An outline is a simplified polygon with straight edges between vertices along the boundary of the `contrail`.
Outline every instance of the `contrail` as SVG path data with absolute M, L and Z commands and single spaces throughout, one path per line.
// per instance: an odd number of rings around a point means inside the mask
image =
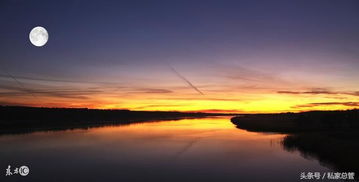
M 200 94 L 203 95 L 205 94 L 202 92 L 195 86 L 187 79 L 178 72 L 171 66 L 169 66 L 174 73 L 184 81 L 191 87 Z
M 21 89 L 27 92 L 32 95 L 32 96 L 36 98 L 36 96 L 28 89 L 26 89 L 24 85 L 17 79 L 15 78 L 17 77 L 12 76 L 9 72 L 5 71 L 5 72 L 9 78 L 13 79 L 18 85 L 20 88 Z

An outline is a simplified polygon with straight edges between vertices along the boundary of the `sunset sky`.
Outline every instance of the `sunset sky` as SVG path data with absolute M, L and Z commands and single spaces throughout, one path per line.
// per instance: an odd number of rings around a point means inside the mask
M 0 4 L 0 105 L 17 105 L 51 107 L 81 107 L 109 109 L 198 111 L 251 113 L 346 109 L 359 108 L 359 0 L 299 0 L 287 1 L 249 0 L 245 1 L 205 0 L 158 1 L 134 0 L 110 0 L 100 1 L 76 0 L 72 1 L 2 0 Z M 34 26 L 43 26 L 49 31 L 49 42 L 43 47 L 34 47 L 29 40 L 29 33 Z

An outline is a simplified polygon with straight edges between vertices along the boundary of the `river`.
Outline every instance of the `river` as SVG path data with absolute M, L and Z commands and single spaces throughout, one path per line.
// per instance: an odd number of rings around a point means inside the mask
M 237 128 L 230 121 L 230 117 L 212 117 L 210 118 L 184 119 L 173 121 L 162 121 L 112 126 L 108 126 L 85 129 L 76 129 L 60 131 L 46 131 L 24 134 L 0 135 L 0 164 L 1 170 L 0 181 L 172 181 L 284 181 L 299 181 L 301 172 L 327 172 L 331 170 L 321 165 L 314 159 L 305 158 L 297 151 L 287 152 L 280 143 L 285 135 L 281 134 L 248 132 Z M 24 165 L 28 166 L 30 171 L 27 176 L 15 175 L 5 176 L 5 172 L 9 166 L 13 169 Z

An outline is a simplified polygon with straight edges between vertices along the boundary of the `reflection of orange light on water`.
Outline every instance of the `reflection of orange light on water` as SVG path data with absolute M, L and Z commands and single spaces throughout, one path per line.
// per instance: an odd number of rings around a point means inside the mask
M 223 133 L 223 135 L 216 135 L 229 139 L 233 138 L 234 139 L 246 140 L 251 139 L 255 140 L 267 138 L 281 138 L 286 135 L 280 134 L 268 134 L 253 132 L 237 129 L 235 125 L 230 122 L 230 117 L 209 117 L 207 118 L 183 119 L 179 120 L 165 121 L 151 122 L 131 124 L 130 125 L 116 126 L 97 128 L 92 129 L 93 132 L 99 133 L 103 133 L 112 134 L 108 137 L 113 137 L 113 135 L 117 135 L 121 136 L 125 133 L 129 134 L 142 135 L 151 135 L 170 136 L 176 138 L 186 137 L 195 135 L 198 137 L 208 136 L 212 132 Z
M 277 150 L 282 150 L 280 146 L 280 142 L 285 135 L 281 134 L 268 134 L 252 132 L 239 129 L 230 121 L 230 117 L 215 117 L 211 118 L 205 118 L 187 119 L 168 121 L 151 122 L 96 128 L 92 128 L 84 134 L 90 137 L 94 141 L 105 141 L 110 143 L 113 148 L 119 148 L 119 150 L 132 150 L 131 155 L 144 155 L 143 150 L 148 155 L 153 155 L 158 156 L 158 152 L 164 155 L 176 155 L 185 151 L 184 153 L 191 153 L 194 157 L 198 154 L 200 158 L 212 158 L 223 153 L 241 153 L 241 155 L 246 155 L 254 157 L 259 157 L 268 151 Z M 272 146 L 278 146 L 275 148 Z

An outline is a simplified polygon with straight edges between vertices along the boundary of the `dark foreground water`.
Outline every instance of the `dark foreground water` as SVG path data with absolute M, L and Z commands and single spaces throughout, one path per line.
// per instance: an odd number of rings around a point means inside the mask
M 0 181 L 134 181 L 238 181 L 300 181 L 300 172 L 327 172 L 332 170 L 322 166 L 314 159 L 306 159 L 297 151 L 289 152 L 283 149 L 281 142 L 284 136 L 280 134 L 268 134 L 258 133 L 237 129 L 230 121 L 230 117 L 216 117 L 212 118 L 188 119 L 173 121 L 163 121 L 126 125 L 101 127 L 97 128 L 60 131 L 35 132 L 30 134 L 12 135 L 0 135 Z M 9 164 L 12 170 L 24 165 L 29 166 L 30 172 L 26 177 L 16 174 L 5 176 Z

